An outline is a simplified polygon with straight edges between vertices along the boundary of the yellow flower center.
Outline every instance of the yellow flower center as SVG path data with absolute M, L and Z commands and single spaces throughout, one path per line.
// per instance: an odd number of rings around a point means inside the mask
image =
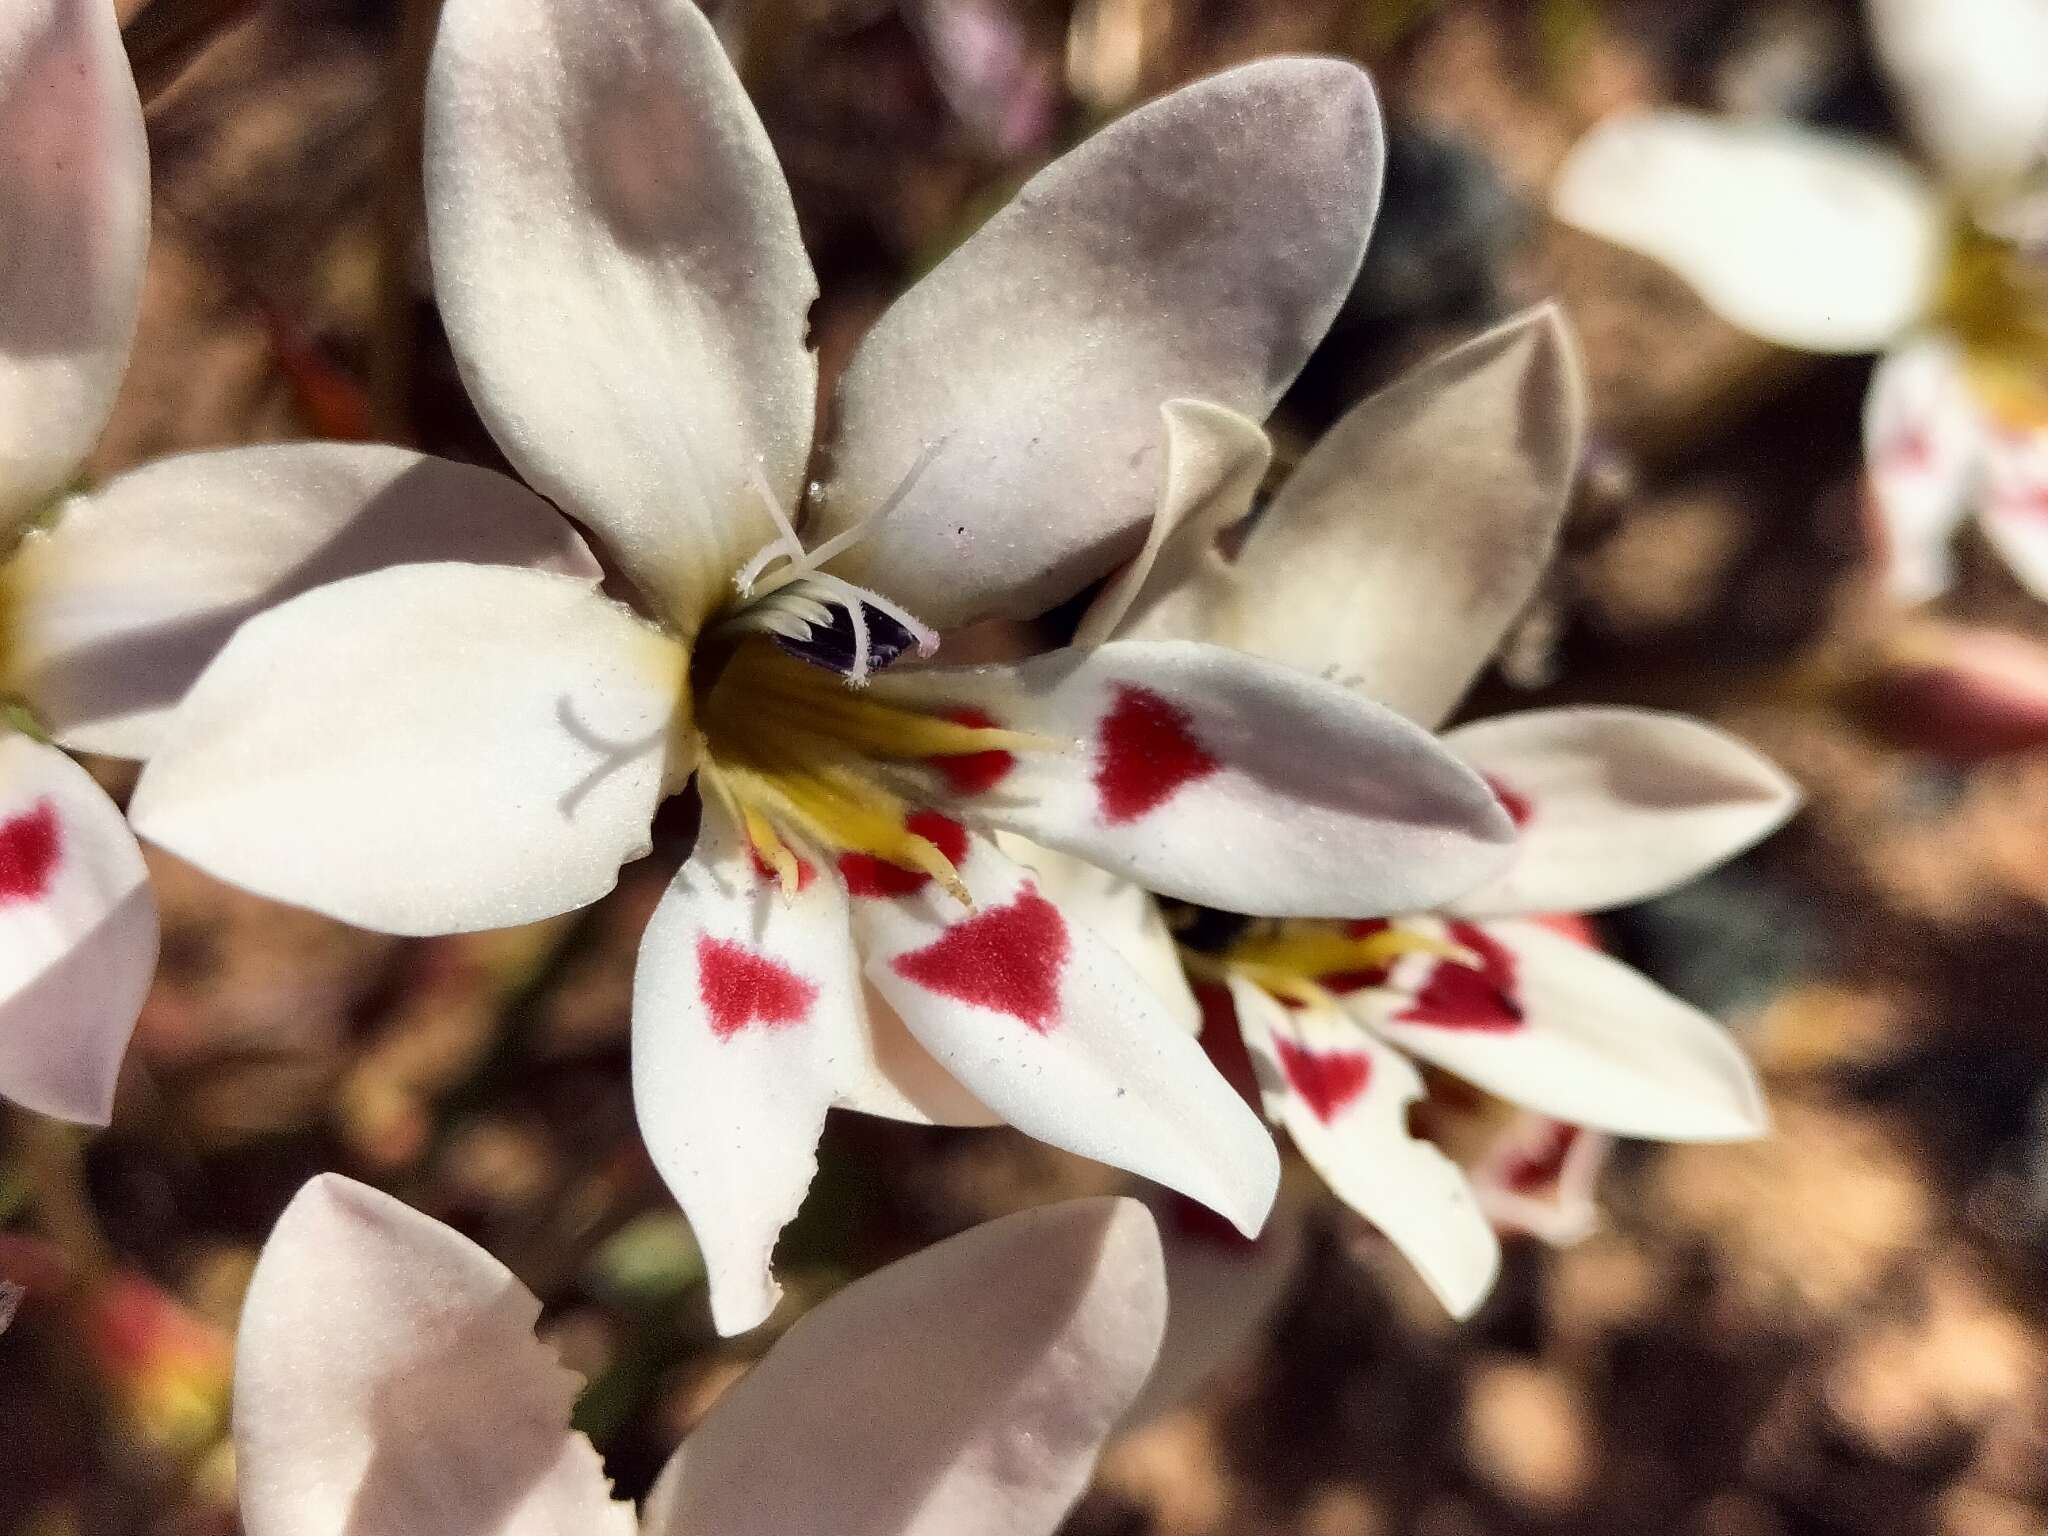
M 1039 736 L 978 723 L 966 709 L 949 718 L 873 697 L 827 669 L 790 655 L 764 636 L 746 635 L 700 689 L 695 707 L 696 761 L 706 797 L 715 797 L 740 827 L 764 868 L 774 870 L 787 894 L 799 889 L 802 870 L 793 840 L 830 855 L 860 853 L 930 876 L 966 905 L 971 903 L 951 856 L 916 826 L 915 771 L 936 761 L 1049 749 L 1057 744 Z
M 2007 427 L 2021 429 L 2048 425 L 2048 251 L 2030 249 L 1986 231 L 1969 220 L 1960 220 L 1953 237 L 1934 318 L 1961 340 L 1971 382 L 1986 410 Z
M 1237 974 L 1275 997 L 1310 1008 L 1336 1007 L 1331 984 L 1387 970 L 1396 960 L 1415 953 L 1468 961 L 1469 953 L 1458 945 L 1396 923 L 1348 922 L 1313 919 L 1281 919 L 1253 922 L 1232 938 L 1217 955 L 1183 952 L 1190 972 L 1211 979 L 1227 972 Z

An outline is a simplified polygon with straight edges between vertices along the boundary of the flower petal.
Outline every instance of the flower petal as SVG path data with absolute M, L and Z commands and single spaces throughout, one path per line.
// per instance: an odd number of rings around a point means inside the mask
M 1289 1295 L 1307 1251 L 1304 1202 L 1285 1189 L 1262 1234 L 1249 1240 L 1225 1229 L 1209 1212 L 1176 1196 L 1157 1194 L 1146 1201 L 1158 1222 L 1166 1266 L 1171 1306 L 1158 1364 L 1122 1427 L 1131 1431 L 1186 1404 L 1219 1372 L 1246 1361 Z
M 767 138 L 706 19 L 688 0 L 451 0 L 443 13 L 428 86 L 426 171 L 436 291 L 462 372 L 497 441 L 533 484 L 591 527 L 671 619 L 692 630 L 741 564 L 776 531 L 753 485 L 757 468 L 785 509 L 795 506 L 810 449 L 816 366 L 804 343 L 809 307 L 817 292 L 788 193 Z
M 56 749 L 0 729 L 0 1094 L 34 1111 L 74 1121 L 104 1125 L 109 1117 L 119 1069 L 155 969 L 158 944 L 157 914 L 142 856 L 119 810 L 86 772 Z
M 1256 915 L 1359 916 L 1439 905 L 1499 871 L 1512 843 L 1512 828 L 1486 786 L 1417 726 L 1333 683 L 1220 647 L 1178 642 L 1117 642 L 1089 652 L 1061 651 L 1011 667 L 936 669 L 876 681 L 874 692 L 942 708 L 971 709 L 995 724 L 1062 744 L 1055 750 L 1019 752 L 1011 771 L 978 793 L 958 794 L 932 774 L 934 802 L 1084 859 L 1162 894 Z
M 885 314 L 856 354 L 840 385 L 833 470 L 816 515 L 828 535 L 873 513 L 932 445 L 943 444 L 884 526 L 837 569 L 902 601 L 935 627 L 954 628 L 978 618 L 1036 616 L 1135 552 L 1159 484 L 1159 409 L 1171 399 L 1196 397 L 1263 420 L 1322 336 L 1356 275 L 1378 201 L 1382 150 L 1377 104 L 1365 74 L 1341 60 L 1289 58 L 1252 63 L 1196 83 L 1122 117 L 1030 181 L 1007 206 Z
M 867 976 L 917 1039 L 947 1071 L 1008 1123 L 1040 1140 L 1152 1179 L 1208 1204 L 1248 1233 L 1256 1232 L 1271 1205 L 1278 1179 L 1278 1155 L 1264 1126 L 1210 1064 L 1197 1043 L 1109 946 L 1063 913 L 1028 875 L 985 839 L 961 833 L 957 868 L 975 903 L 970 911 L 933 881 L 901 895 L 856 884 L 852 917 Z
M 1230 993 L 1246 1046 L 1257 1068 L 1268 1115 L 1282 1126 L 1339 1198 L 1382 1231 L 1414 1266 L 1451 1315 L 1462 1318 L 1475 1311 L 1490 1291 L 1499 1268 L 1499 1243 L 1461 1170 L 1435 1146 L 1410 1134 L 1407 1108 L 1425 1095 L 1421 1077 L 1404 1057 L 1332 1008 L 1291 1010 L 1251 982 L 1232 976 Z
M 1560 220 L 1670 266 L 1725 320 L 1766 340 L 1805 351 L 1850 353 L 1881 350 L 1926 313 L 1934 293 L 1946 244 L 1942 208 L 1933 190 L 1912 167 L 1886 150 L 1791 124 L 1714 119 L 1684 111 L 1621 115 L 1601 122 L 1570 152 L 1553 190 L 1552 210 Z
M 1207 638 L 1204 621 L 1213 609 L 1238 601 L 1238 584 L 1217 544 L 1223 532 L 1247 516 L 1272 459 L 1271 443 L 1260 426 L 1237 413 L 1200 401 L 1176 400 L 1164 405 L 1165 459 L 1158 504 L 1143 549 L 1102 590 L 1078 625 L 1073 644 L 1086 649 L 1114 638 Z
M 1575 339 L 1560 310 L 1545 305 L 1433 360 L 1351 411 L 1325 435 L 1248 529 L 1235 560 L 1185 561 L 1178 591 L 1147 609 L 1142 600 L 1121 632 L 1131 637 L 1204 639 L 1263 656 L 1342 683 L 1431 728 L 1449 713 L 1527 604 L 1550 557 L 1581 453 L 1587 412 Z
M 149 224 L 149 167 L 141 108 L 120 39 L 115 9 L 107 0 L 10 0 L 0 24 L 0 228 L 7 231 L 7 254 L 0 261 L 0 545 L 17 522 L 70 482 L 104 427 L 123 373 L 138 317 Z
M 519 924 L 584 906 L 613 887 L 619 865 L 645 852 L 687 659 L 680 647 L 582 581 L 515 568 L 440 564 L 399 567 L 352 578 L 303 595 L 246 623 L 192 688 L 140 782 L 130 812 L 141 834 L 222 879 L 366 927 L 399 934 L 449 933 Z
M 2048 43 L 2048 0 L 1869 0 L 1869 18 L 1879 56 L 1902 96 L 1920 140 L 1940 163 L 1948 179 L 1967 189 L 1994 189 L 2018 179 L 2048 156 Z
M 2048 602 L 2048 424 L 2028 429 L 2015 429 L 1992 435 L 1987 447 L 1980 523 L 1986 538 L 2018 579 L 2037 598 Z
M 647 1536 L 781 1536 L 828 1530 L 887 1536 L 1049 1536 L 1086 1487 L 1101 1447 L 1150 1371 L 1165 1322 L 1167 1298 L 1158 1238 L 1148 1214 L 1131 1199 L 1096 1199 L 1030 1210 L 981 1226 L 858 1281 L 804 1317 L 722 1401 L 660 1476 L 642 1523 Z
M 596 1536 L 634 1536 L 631 1505 L 615 1503 L 596 1451 L 568 1422 L 578 1382 L 533 1335 L 540 1303 L 504 1266 L 456 1232 L 378 1191 L 331 1174 L 315 1178 L 293 1199 L 266 1243 L 245 1299 L 236 1350 L 233 1442 L 243 1521 L 249 1536 L 359 1536 L 410 1531 L 489 1532 L 493 1536 L 545 1536 L 574 1531 Z
M 1754 1138 L 1766 1130 L 1767 1116 L 1753 1069 L 1725 1029 L 1630 968 L 1538 923 L 1502 921 L 1449 926 L 1448 938 L 1478 953 L 1485 968 L 1419 955 L 1396 963 L 1394 988 L 1352 995 L 1352 1010 L 1395 1045 L 1519 1106 L 1587 1127 L 1645 1139 L 1706 1142 Z
M 192 454 L 159 461 L 68 502 L 54 528 L 30 535 L 4 576 L 12 626 L 4 681 L 35 708 L 40 722 L 73 749 L 138 758 L 149 756 L 174 705 L 243 620 L 300 592 L 393 564 L 453 561 L 524 566 L 597 580 L 600 570 L 572 526 L 532 492 L 490 471 L 378 445 L 302 444 Z
M 1946 592 L 1953 579 L 1952 539 L 1973 498 L 1986 454 L 1988 428 L 1972 398 L 1961 355 L 1947 338 L 1924 334 L 1885 356 L 1874 371 L 1865 401 L 1863 427 L 1865 466 L 1883 537 L 1882 556 L 1887 587 L 1903 603 L 1918 603 Z
M 1461 726 L 1444 737 L 1445 744 L 1486 778 L 1518 824 L 1515 859 L 1502 876 L 1452 903 L 1452 910 L 1468 915 L 1520 915 L 1553 912 L 1595 912 L 1661 895 L 1735 857 L 1777 829 L 1797 808 L 1800 792 L 1784 774 L 1752 748 L 1701 722 L 1675 714 L 1619 708 L 1569 708 L 1518 712 Z
M 714 1320 L 722 1334 L 741 1333 L 765 1320 L 781 1295 L 770 1266 L 779 1232 L 795 1215 L 816 1171 L 815 1150 L 829 1107 L 850 1103 L 891 1107 L 900 1118 L 927 1119 L 877 1059 L 865 1024 L 844 886 L 803 856 L 799 887 L 789 894 L 755 856 L 715 797 L 707 799 L 698 844 L 663 898 L 643 935 L 634 988 L 633 1092 L 648 1150 L 688 1216 L 706 1261 Z
M 1000 851 L 1028 871 L 1055 906 L 1114 950 L 1190 1035 L 1200 1033 L 1201 1013 L 1186 977 L 1175 941 L 1156 902 L 1144 889 L 1090 863 L 1038 845 L 1013 834 L 998 832 L 994 839 Z
M 1470 1175 L 1480 1206 L 1497 1227 L 1530 1234 L 1556 1247 L 1569 1246 L 1592 1234 L 1601 1222 L 1594 1189 L 1614 1145 L 1613 1138 L 1545 1116 L 1523 1113 L 1500 1131 Z

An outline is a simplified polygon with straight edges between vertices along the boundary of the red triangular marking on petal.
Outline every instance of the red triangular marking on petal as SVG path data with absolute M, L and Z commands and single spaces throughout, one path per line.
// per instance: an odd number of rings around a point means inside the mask
M 700 935 L 697 942 L 700 996 L 709 1014 L 711 1029 L 720 1039 L 729 1039 L 753 1022 L 775 1029 L 794 1025 L 804 1020 L 818 995 L 818 987 L 775 960 L 730 941 Z
M 1070 948 L 1070 938 L 1060 912 L 1034 888 L 1028 886 L 1008 905 L 986 911 L 955 925 L 930 946 L 898 956 L 890 963 L 898 974 L 934 992 L 1017 1018 L 1039 1034 L 1051 1033 L 1060 1013 L 1060 979 Z
M 966 796 L 984 793 L 996 786 L 1015 766 L 1016 759 L 1009 751 L 994 750 L 974 753 L 936 756 L 928 761 L 944 776 L 954 793 Z M 974 728 L 996 728 L 999 722 L 982 710 L 970 707 L 956 710 L 945 717 L 953 723 Z
M 1362 1096 L 1370 1082 L 1371 1060 L 1359 1052 L 1314 1053 L 1277 1036 L 1273 1042 L 1289 1086 L 1319 1120 L 1328 1123 Z
M 1524 1015 L 1517 999 L 1515 967 L 1512 955 L 1475 924 L 1461 922 L 1450 924 L 1450 939 L 1480 957 L 1478 968 L 1446 959 L 1435 963 L 1412 1005 L 1396 1016 L 1398 1022 L 1507 1034 L 1523 1027 Z
M 1493 792 L 1512 823 L 1518 829 L 1525 827 L 1530 821 L 1533 808 L 1529 799 L 1510 788 L 1498 778 L 1492 775 L 1483 775 L 1484 781 Z
M 1543 1128 L 1533 1144 L 1517 1150 L 1506 1159 L 1499 1173 L 1500 1183 L 1512 1192 L 1525 1195 L 1534 1195 L 1554 1185 L 1561 1176 L 1568 1155 L 1582 1133 L 1579 1128 L 1568 1123 L 1552 1121 Z
M 54 803 L 44 798 L 26 813 L 0 823 L 0 904 L 38 900 L 45 896 L 62 854 L 62 830 Z
M 931 877 L 921 870 L 905 867 L 866 853 L 841 854 L 837 864 L 850 895 L 872 898 L 896 898 L 915 894 L 929 883 Z M 920 810 L 905 818 L 907 830 L 933 844 L 956 868 L 963 862 L 968 848 L 968 835 L 963 825 L 934 811 Z
M 1221 764 L 1202 747 L 1192 734 L 1192 719 L 1184 710 L 1150 690 L 1123 683 L 1116 688 L 1116 702 L 1102 722 L 1094 780 L 1105 819 L 1113 825 L 1131 822 L 1161 806 L 1183 787 L 1219 771 Z

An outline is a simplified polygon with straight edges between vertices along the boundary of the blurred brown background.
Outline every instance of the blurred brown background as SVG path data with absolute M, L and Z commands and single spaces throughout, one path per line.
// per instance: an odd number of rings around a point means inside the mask
M 1670 277 L 1546 220 L 1543 186 L 1567 144 L 1600 114 L 1632 101 L 1766 107 L 1898 138 L 1853 4 L 1712 0 L 734 0 L 717 13 L 786 164 L 825 292 L 814 325 L 829 371 L 878 309 L 1041 162 L 1108 114 L 1219 66 L 1273 51 L 1332 50 L 1367 62 L 1383 90 L 1393 144 L 1387 203 L 1355 298 L 1274 425 L 1293 446 L 1404 364 L 1540 296 L 1559 295 L 1582 332 L 1594 381 L 1596 438 L 1558 576 L 1479 702 L 1616 699 L 1696 710 L 1773 752 L 1808 788 L 1810 810 L 1754 857 L 1607 926 L 1613 948 L 1736 1027 L 1765 1068 L 1778 1131 L 1755 1147 L 1625 1150 L 1603 1184 L 1607 1229 L 1565 1253 L 1516 1243 L 1499 1294 L 1471 1325 L 1450 1326 L 1393 1257 L 1359 1263 L 1319 1217 L 1309 1263 L 1268 1344 L 1191 1405 L 1116 1446 L 1071 1528 L 1095 1536 L 1450 1536 L 1527 1532 L 2015 1536 L 2048 1530 L 2048 1324 L 2041 1301 L 2048 1226 L 2048 754 L 2041 610 L 1976 552 L 1940 613 L 1900 617 L 1872 590 L 1858 483 L 1858 410 L 1869 363 L 1778 355 L 1720 325 Z M 480 1238 L 548 1299 L 551 1336 L 594 1384 L 580 1411 L 626 1493 L 640 1493 L 671 1444 L 765 1340 L 712 1338 L 686 1232 L 636 1144 L 625 1069 L 626 996 L 639 928 L 687 841 L 672 839 L 592 912 L 516 933 L 416 942 L 368 936 L 226 890 L 152 853 L 165 911 L 165 957 L 110 1132 L 89 1141 L 0 1108 L 0 1271 L 32 1288 L 0 1351 L 0 1530 L 46 1536 L 233 1530 L 231 1470 L 221 1443 L 226 1339 L 254 1247 L 299 1180 L 326 1167 L 372 1180 Z M 156 243 L 137 359 L 99 470 L 174 450 L 311 435 L 376 435 L 488 460 L 436 326 L 418 234 L 414 93 L 432 0 L 160 0 L 137 23 L 156 169 Z M 785 1318 L 843 1279 L 982 1216 L 1112 1179 L 1007 1132 L 940 1132 L 842 1118 L 828 1135 L 820 1181 L 786 1247 L 797 1282 Z

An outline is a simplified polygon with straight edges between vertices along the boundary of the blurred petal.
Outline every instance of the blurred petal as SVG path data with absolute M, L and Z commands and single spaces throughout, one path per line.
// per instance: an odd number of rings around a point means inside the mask
M 1985 536 L 2020 582 L 2037 598 L 2048 603 L 2048 423 L 2025 430 L 2011 430 L 1993 435 L 1987 445 L 1980 523 Z
M 449 933 L 514 925 L 582 907 L 612 888 L 621 864 L 646 852 L 687 657 L 672 641 L 578 579 L 513 568 L 444 564 L 392 568 L 323 587 L 245 623 L 191 690 L 139 784 L 130 812 L 141 834 L 223 880 L 375 930 L 405 934 Z
M 1927 313 L 1945 250 L 1945 223 L 1938 197 L 1913 168 L 1886 150 L 1787 123 L 1712 119 L 1683 111 L 1614 116 L 1598 125 L 1570 152 L 1553 191 L 1553 211 L 1560 220 L 1670 266 L 1725 320 L 1768 341 L 1805 351 L 1853 353 L 1883 349 Z
M 1513 831 L 1487 787 L 1420 728 L 1334 684 L 1220 647 L 1178 642 L 1118 642 L 1087 652 L 1061 651 L 1012 667 L 928 670 L 876 681 L 876 696 L 909 698 L 926 709 L 971 709 L 994 724 L 1062 744 L 1061 749 L 1019 752 L 1007 773 L 971 794 L 956 794 L 934 773 L 933 802 L 1084 859 L 1164 895 L 1259 915 L 1352 916 L 1431 907 L 1462 893 L 1504 866 Z
M 1892 634 L 1884 666 L 1870 680 L 1864 701 L 1891 740 L 1965 764 L 1991 756 L 2048 747 L 2048 646 L 2021 634 L 1971 627 L 1940 625 L 1921 620 Z
M 1482 1209 L 1496 1226 L 1510 1231 L 1525 1232 L 1557 1247 L 1569 1246 L 1590 1235 L 1600 1224 L 1594 1189 L 1614 1145 L 1612 1138 L 1545 1116 L 1522 1113 L 1498 1135 L 1470 1176 Z
M 1124 632 L 1137 638 L 1204 638 L 1273 659 L 1343 684 L 1429 727 L 1449 713 L 1530 599 L 1551 554 L 1583 445 L 1586 406 L 1575 341 L 1560 311 L 1546 305 L 1431 361 L 1355 408 L 1324 436 L 1252 525 L 1234 562 L 1188 563 L 1177 591 L 1150 608 L 1137 607 Z
M 149 167 L 141 110 L 110 0 L 9 0 L 0 23 L 0 229 L 8 233 L 0 264 L 0 547 L 17 522 L 72 479 L 104 427 L 123 373 L 138 317 L 149 224 Z
M 1217 544 L 1222 533 L 1247 515 L 1272 458 L 1271 444 L 1260 426 L 1239 414 L 1199 401 L 1171 401 L 1161 410 L 1165 428 L 1165 461 L 1159 500 L 1143 549 L 1106 584 L 1079 624 L 1072 644 L 1085 649 L 1114 638 L 1204 639 L 1210 611 L 1236 599 L 1237 583 Z
M 245 618 L 315 587 L 393 564 L 444 561 L 527 566 L 597 581 L 599 569 L 572 526 L 536 495 L 501 475 L 391 447 L 302 444 L 191 454 L 156 462 L 68 502 L 54 528 L 30 536 L 5 576 L 14 627 L 5 680 L 36 709 L 40 722 L 74 749 L 144 759 L 160 738 L 172 708 Z
M 1030 1136 L 1178 1189 L 1225 1215 L 1247 1233 L 1256 1231 L 1271 1205 L 1278 1178 L 1277 1153 L 1263 1124 L 1213 1068 L 1199 1046 L 1107 944 L 1060 911 L 1027 875 L 985 840 L 956 832 L 950 855 L 974 901 L 971 911 L 933 881 L 909 889 L 853 879 L 855 936 L 870 980 L 932 1057 L 994 1112 Z
M 248 1536 L 409 1536 L 418 1531 L 463 1536 L 634 1536 L 632 1506 L 614 1502 L 597 1452 L 568 1425 L 578 1382 L 533 1335 L 540 1304 L 508 1270 L 466 1238 L 385 1194 L 331 1174 L 315 1178 L 294 1197 L 265 1245 L 245 1299 L 236 1351 L 234 1445 L 243 1521 Z
M 990 1222 L 852 1284 L 802 1319 L 718 1405 L 657 1481 L 642 1524 L 648 1536 L 783 1536 L 826 1531 L 888 1536 L 1049 1536 L 1087 1485 L 1102 1444 L 1144 1383 L 1162 1336 L 1167 1301 L 1158 1239 L 1149 1216 L 1134 1201 L 1101 1199 L 1053 1205 Z
M 1994 188 L 2017 179 L 2048 156 L 2048 4 L 2048 0 L 1869 0 L 1870 23 L 1881 61 L 1898 88 L 1917 134 L 1951 180 L 1966 188 Z
M 1355 278 L 1378 201 L 1382 151 L 1377 103 L 1364 73 L 1337 59 L 1276 58 L 1249 64 L 1196 83 L 1122 117 L 1032 179 L 1010 203 L 882 317 L 840 381 L 833 468 L 817 516 L 826 535 L 874 513 L 930 447 L 941 445 L 900 508 L 839 570 L 898 599 L 938 628 L 1043 612 L 1136 551 L 1160 481 L 1159 409 L 1171 399 L 1199 398 L 1263 420 L 1322 336 Z
M 1945 592 L 1953 579 L 1952 537 L 1970 505 L 1985 458 L 1987 427 L 1972 397 L 1960 354 L 1947 339 L 1925 334 L 1883 357 L 1874 372 L 1865 402 L 1863 427 L 1865 466 L 1881 527 L 1885 584 L 1902 603 L 1924 602 Z
M 1132 1430 L 1185 1404 L 1218 1373 L 1250 1358 L 1289 1293 L 1303 1261 L 1307 1241 L 1302 1203 L 1284 1191 L 1262 1234 L 1251 1240 L 1224 1228 L 1213 1215 L 1177 1196 L 1157 1195 L 1147 1201 L 1158 1222 L 1166 1265 L 1171 1306 L 1157 1366 L 1123 1427 Z
M 650 1154 L 688 1216 L 706 1261 L 714 1320 L 722 1334 L 743 1333 L 768 1317 L 780 1295 L 770 1264 L 780 1230 L 795 1216 L 816 1171 L 815 1150 L 829 1107 L 854 1101 L 896 1101 L 904 1118 L 921 1118 L 874 1060 L 862 1015 L 861 980 L 849 932 L 846 892 L 837 880 L 801 857 L 799 887 L 789 894 L 755 856 L 715 796 L 706 799 L 698 844 L 665 895 L 643 935 L 634 986 L 633 1068 L 636 1108 Z
M 1410 1134 L 1407 1108 L 1425 1095 L 1421 1077 L 1406 1059 L 1333 1008 L 1290 1010 L 1261 988 L 1233 976 L 1229 987 L 1245 1043 L 1257 1067 L 1268 1116 L 1286 1128 L 1292 1140 L 1340 1199 L 1380 1229 L 1408 1259 L 1453 1317 L 1469 1317 L 1490 1291 L 1499 1268 L 1499 1244 L 1459 1167 L 1433 1145 Z
M 158 944 L 157 914 L 142 856 L 119 810 L 86 772 L 54 748 L 0 729 L 0 1094 L 32 1110 L 69 1120 L 103 1125 L 108 1120 L 120 1066 L 155 969 Z
M 1447 937 L 1471 951 L 1478 965 L 1420 955 L 1396 963 L 1393 988 L 1353 995 L 1350 1007 L 1392 1043 L 1514 1104 L 1589 1128 L 1653 1140 L 1706 1142 L 1754 1138 L 1768 1127 L 1761 1091 L 1747 1059 L 1725 1029 L 1630 968 L 1536 922 L 1451 923 Z
M 1730 860 L 1776 830 L 1797 808 L 1800 792 L 1782 772 L 1751 748 L 1704 723 L 1679 715 L 1615 707 L 1521 711 L 1463 726 L 1445 736 L 1445 745 L 1485 777 L 1518 825 L 1514 861 L 1502 876 L 1451 904 L 1462 915 L 1495 915 L 1598 911 L 1659 896 Z
M 1020 836 L 999 832 L 994 839 L 999 850 L 1031 873 L 1050 900 L 1065 914 L 1111 947 L 1190 1034 L 1199 1034 L 1201 1015 L 1183 969 L 1176 944 L 1153 897 L 1141 887 L 1085 861 L 1039 846 Z
M 689 0 L 451 0 L 442 16 L 428 89 L 426 171 L 436 292 L 462 372 L 494 437 L 534 485 L 588 525 L 679 626 L 692 630 L 744 560 L 775 534 L 753 482 L 757 468 L 786 510 L 796 504 L 811 444 L 815 367 L 804 340 L 815 284 L 786 187 L 767 139 L 708 22 Z

